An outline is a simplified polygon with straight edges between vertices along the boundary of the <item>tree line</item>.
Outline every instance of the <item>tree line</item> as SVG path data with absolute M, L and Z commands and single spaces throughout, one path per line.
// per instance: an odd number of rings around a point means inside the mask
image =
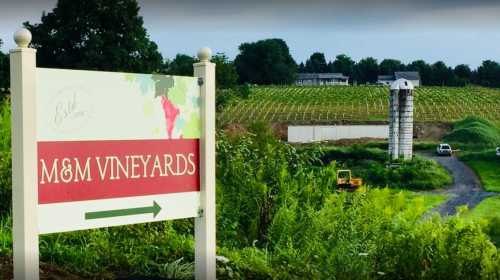
M 159 73 L 177 75 L 192 75 L 196 57 L 184 54 L 178 54 L 172 59 L 164 59 L 158 50 L 158 46 L 149 37 L 143 25 L 143 20 L 139 13 L 140 8 L 136 0 L 93 0 L 83 1 L 59 0 L 51 12 L 42 14 L 40 23 L 25 22 L 24 26 L 33 33 L 32 46 L 37 49 L 37 63 L 39 67 L 148 73 Z M 432 64 L 419 60 L 406 64 L 394 59 L 385 59 L 380 62 L 371 57 L 364 58 L 357 62 L 345 54 L 337 55 L 333 61 L 327 61 L 323 53 L 313 53 L 305 63 L 297 64 L 291 55 L 285 40 L 272 38 L 253 42 L 244 43 L 239 46 L 239 53 L 232 62 L 224 53 L 215 54 L 211 60 L 216 63 L 217 85 L 222 88 L 230 88 L 243 84 L 293 84 L 298 73 L 315 73 L 338 72 L 350 77 L 350 81 L 362 84 L 377 82 L 377 75 L 391 75 L 396 71 L 419 71 L 423 85 L 463 86 L 470 84 L 475 84 L 492 87 L 500 87 L 500 63 L 489 60 L 485 61 L 476 69 L 471 69 L 468 65 L 448 66 L 441 61 Z M 9 76 L 9 68 L 8 55 L 0 52 L 0 92 L 8 90 Z
M 0 51 L 0 99 L 1 97 L 3 92 L 6 92 L 9 86 L 10 76 L 9 59 L 8 55 L 5 54 Z M 2 45 L 2 41 L 0 38 L 0 48 Z
M 500 87 L 500 63 L 490 60 L 483 61 L 479 68 L 472 70 L 467 64 L 461 64 L 454 67 L 447 66 L 444 62 L 440 61 L 430 64 L 422 60 L 417 60 L 407 64 L 395 59 L 384 59 L 379 63 L 374 57 L 368 57 L 356 62 L 345 54 L 337 55 L 333 61 L 326 61 L 324 54 L 319 52 L 314 52 L 305 63 L 299 63 L 298 70 L 299 73 L 323 73 L 334 72 L 341 73 L 351 78 L 351 81 L 356 81 L 359 83 L 374 83 L 378 80 L 378 75 L 392 75 L 397 71 L 419 71 L 421 78 L 422 85 L 447 86 L 462 86 L 474 84 L 492 87 Z

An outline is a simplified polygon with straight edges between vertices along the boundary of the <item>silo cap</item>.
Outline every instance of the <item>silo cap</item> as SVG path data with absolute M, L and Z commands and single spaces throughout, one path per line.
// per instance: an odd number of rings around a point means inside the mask
M 392 90 L 413 90 L 414 88 L 414 86 L 411 81 L 402 78 L 393 82 L 390 88 Z

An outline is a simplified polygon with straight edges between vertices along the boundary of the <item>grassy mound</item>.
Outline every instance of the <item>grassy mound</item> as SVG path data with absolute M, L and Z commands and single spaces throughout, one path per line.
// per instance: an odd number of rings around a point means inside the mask
M 492 146 L 496 145 L 500 143 L 500 129 L 496 127 L 493 123 L 479 117 L 472 117 L 472 116 L 464 119 L 455 123 L 453 129 L 449 134 L 445 136 L 444 140 L 451 143 L 470 144 L 481 146 Z

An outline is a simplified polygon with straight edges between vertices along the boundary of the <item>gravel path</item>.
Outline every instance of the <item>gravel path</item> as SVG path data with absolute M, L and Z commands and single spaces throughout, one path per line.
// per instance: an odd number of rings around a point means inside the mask
M 434 193 L 442 193 L 446 194 L 450 197 L 446 202 L 431 210 L 433 212 L 438 212 L 443 216 L 456 214 L 456 206 L 467 205 L 471 209 L 473 208 L 483 200 L 488 197 L 498 195 L 498 193 L 484 191 L 478 178 L 474 172 L 466 165 L 454 156 L 450 157 L 442 157 L 423 154 L 427 158 L 434 159 L 446 169 L 449 171 L 453 178 L 453 184 L 444 190 L 438 191 L 434 191 Z

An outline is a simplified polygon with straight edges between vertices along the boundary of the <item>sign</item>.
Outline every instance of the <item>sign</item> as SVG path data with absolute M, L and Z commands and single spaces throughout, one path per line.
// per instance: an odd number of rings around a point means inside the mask
M 199 62 L 193 65 L 195 77 L 182 77 L 148 74 L 136 74 L 36 68 L 36 50 L 29 48 L 31 33 L 25 28 L 13 34 L 17 47 L 10 51 L 10 67 L 12 106 L 12 222 L 14 279 L 39 279 L 39 234 L 194 217 L 195 279 L 216 279 L 215 144 L 215 64 L 210 62 L 211 52 L 210 48 L 202 48 L 198 53 Z
M 189 77 L 50 69 L 37 68 L 37 118 L 39 233 L 47 233 L 193 217 L 198 215 L 200 206 L 199 151 L 199 140 L 201 131 L 200 112 L 200 90 L 197 78 Z

